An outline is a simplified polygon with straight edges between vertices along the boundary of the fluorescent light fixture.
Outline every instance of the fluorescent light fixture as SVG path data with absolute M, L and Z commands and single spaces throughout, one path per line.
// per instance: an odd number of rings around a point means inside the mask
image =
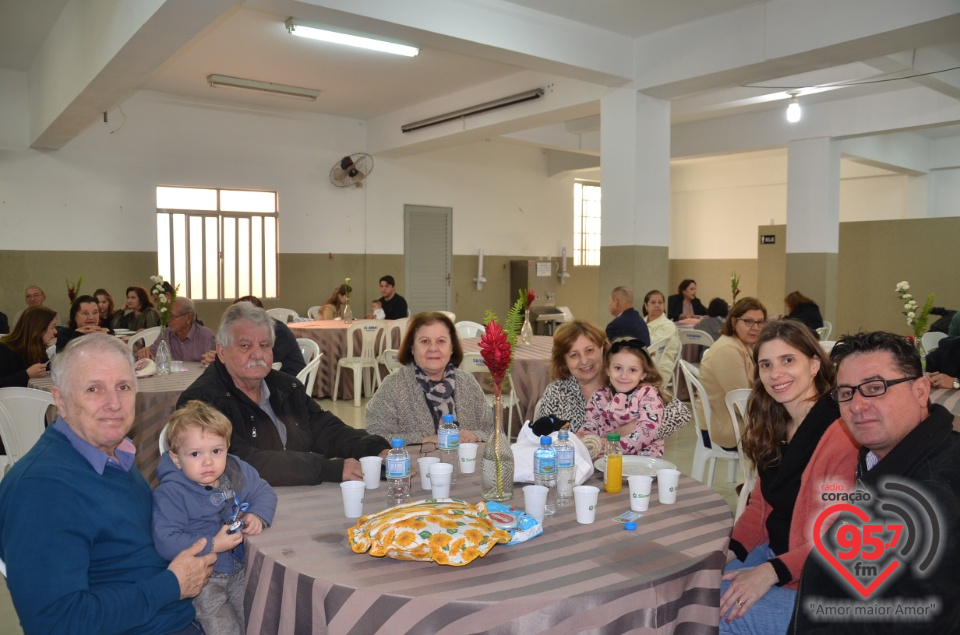
M 797 92 L 792 91 L 788 94 L 792 95 L 786 111 L 786 118 L 789 123 L 796 123 L 800 121 L 802 115 L 801 108 L 798 101 Z
M 416 57 L 419 53 L 419 49 L 413 46 L 380 40 L 362 36 L 344 33 L 307 25 L 293 18 L 289 18 L 285 23 L 288 31 L 293 35 L 328 42 L 410 57 Z
M 321 91 L 316 89 L 306 88 L 248 79 L 212 74 L 206 77 L 210 87 L 228 87 L 279 95 L 316 101 Z
M 537 99 L 543 96 L 545 91 L 542 87 L 488 102 L 407 124 L 401 125 L 401 131 L 404 133 L 466 117 L 471 116 Z

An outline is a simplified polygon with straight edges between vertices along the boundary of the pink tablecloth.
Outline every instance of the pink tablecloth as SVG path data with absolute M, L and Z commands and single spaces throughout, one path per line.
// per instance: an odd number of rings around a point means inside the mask
M 331 321 L 300 322 L 287 324 L 297 338 L 306 338 L 314 341 L 318 344 L 323 355 L 318 370 L 315 383 L 313 396 L 320 398 L 327 398 L 333 395 L 337 363 L 346 353 L 346 334 L 349 324 L 342 321 L 335 320 Z M 352 372 L 342 373 L 340 391 L 340 398 L 349 400 L 353 398 L 353 381 Z
M 552 337 L 546 336 L 534 336 L 532 346 L 516 346 L 511 373 L 511 377 L 519 399 L 524 420 L 533 418 L 535 407 L 550 381 L 550 356 L 552 349 Z M 465 353 L 479 353 L 479 338 L 467 338 L 462 340 L 462 346 Z M 516 425 L 513 428 L 518 430 L 520 426 Z

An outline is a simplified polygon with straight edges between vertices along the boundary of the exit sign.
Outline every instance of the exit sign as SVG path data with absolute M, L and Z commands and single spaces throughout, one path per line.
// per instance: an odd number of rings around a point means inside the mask
M 776 235 L 760 235 L 760 244 L 775 244 L 776 240 Z

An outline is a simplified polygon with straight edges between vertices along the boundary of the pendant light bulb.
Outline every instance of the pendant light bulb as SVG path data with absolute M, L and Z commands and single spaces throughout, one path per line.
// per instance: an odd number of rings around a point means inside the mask
M 791 93 L 792 96 L 788 104 L 786 112 L 786 118 L 789 123 L 796 123 L 800 121 L 801 117 L 801 110 L 796 93 Z

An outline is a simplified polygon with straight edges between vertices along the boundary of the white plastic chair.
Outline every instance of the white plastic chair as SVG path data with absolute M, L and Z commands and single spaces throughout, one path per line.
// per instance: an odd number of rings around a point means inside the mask
M 46 391 L 20 387 L 0 388 L 0 437 L 6 450 L 6 456 L 0 455 L 0 461 L 6 462 L 0 470 L 0 478 L 38 441 L 46 426 L 46 414 L 49 407 L 55 404 L 52 394 Z
M 307 312 L 307 317 L 313 320 L 317 320 L 321 306 L 322 305 L 316 305 L 310 307 Z
M 508 421 L 507 438 L 512 439 L 512 416 L 514 408 L 522 421 L 523 415 L 518 397 L 511 381 L 509 388 L 509 392 L 502 393 L 502 404 L 508 413 Z M 478 353 L 465 353 L 462 361 L 460 365 L 460 369 L 471 374 L 489 374 L 488 368 L 482 356 Z M 485 394 L 485 400 L 490 408 L 494 408 L 496 399 L 493 394 Z
M 271 365 L 272 369 L 276 371 L 280 371 L 282 367 L 282 362 L 275 362 Z
M 704 347 L 708 350 L 713 345 L 714 341 L 712 337 L 707 333 L 703 331 L 695 329 L 678 329 L 678 334 L 681 346 L 681 355 L 682 353 L 682 347 L 686 345 L 696 345 Z M 675 391 L 678 390 L 680 375 L 681 371 L 678 363 L 674 368 L 673 379 L 673 386 Z M 702 352 L 698 357 L 702 357 Z
M 161 331 L 161 327 L 156 327 L 148 328 L 130 337 L 127 343 L 131 350 L 138 350 L 135 346 L 137 342 L 142 341 L 144 347 L 150 347 L 158 338 Z
M 666 349 L 670 343 L 671 336 L 651 343 L 647 349 L 652 360 L 660 372 L 663 381 L 662 388 L 673 391 L 673 373 L 667 374 L 662 371 L 662 366 L 661 362 L 663 358 Z
M 295 311 L 291 309 L 281 308 L 275 308 L 267 310 L 268 314 L 275 319 L 285 324 L 294 319 L 299 318 L 299 314 Z
M 828 321 L 824 320 L 823 322 L 824 326 L 820 328 L 816 329 L 816 331 L 821 341 L 829 340 L 833 329 L 832 324 Z
M 485 327 L 478 323 L 471 321 L 461 321 L 454 324 L 458 335 L 461 339 L 468 338 L 481 337 L 485 331 Z
M 711 412 L 710 403 L 706 396 L 706 392 L 699 380 L 699 370 L 689 363 L 683 360 L 679 360 L 689 391 L 691 403 L 691 408 L 696 426 L 696 443 L 691 476 L 712 487 L 717 458 L 735 462 L 739 459 L 738 451 L 723 450 L 715 443 L 709 448 L 705 445 L 701 431 L 704 427 L 707 431 L 708 435 L 712 440 L 712 435 L 710 431 Z M 706 481 L 704 481 L 704 472 L 708 463 L 712 464 Z M 698 401 L 702 407 L 703 425 L 701 427 L 701 408 L 697 408 Z
M 409 318 L 401 318 L 396 320 L 388 321 L 384 322 L 384 332 L 379 343 L 377 353 L 377 368 L 375 372 L 375 389 L 379 389 L 382 382 L 382 378 L 380 374 L 379 365 L 383 365 L 387 367 L 389 372 L 391 372 L 386 355 L 388 350 L 394 350 L 396 354 L 398 350 L 393 348 L 395 340 L 397 347 L 401 346 L 409 322 Z
M 384 321 L 368 320 L 351 324 L 346 333 L 347 349 L 345 357 L 338 359 L 333 396 L 333 401 L 337 401 L 339 396 L 339 385 L 342 368 L 352 369 L 354 378 L 354 406 L 359 408 L 361 399 L 361 386 L 367 396 L 372 396 L 378 361 L 376 355 L 376 348 L 379 337 L 383 333 Z M 354 336 L 357 331 L 361 332 L 362 344 L 359 354 L 354 354 Z
M 386 349 L 382 355 L 384 364 L 390 374 L 397 372 L 404 366 L 399 362 L 398 357 L 399 351 L 396 349 Z
M 755 486 L 757 474 L 755 467 L 744 454 L 742 448 L 740 428 L 736 423 L 738 418 L 746 422 L 747 403 L 751 393 L 752 389 L 736 389 L 727 393 L 725 400 L 726 406 L 731 419 L 735 423 L 734 427 L 743 483 L 738 499 L 738 503 L 735 515 L 735 522 L 740 516 L 744 510 L 749 498 L 750 493 Z
M 939 342 L 948 335 L 944 333 L 940 332 L 928 332 L 923 335 L 921 339 L 921 344 L 924 351 L 928 354 L 939 347 Z
M 823 340 L 819 342 L 821 347 L 829 358 L 832 350 L 836 343 L 836 341 L 832 340 Z
M 169 448 L 167 440 L 169 422 L 163 428 L 160 434 L 159 439 L 159 450 L 161 456 L 169 451 Z
M 309 364 L 314 358 L 318 357 L 321 353 L 318 343 L 316 341 L 306 338 L 296 338 L 301 351 L 305 363 Z
M 56 345 L 55 343 L 47 347 L 46 351 L 47 359 L 51 361 L 57 353 L 56 349 Z
M 318 352 L 296 376 L 299 381 L 304 384 L 307 396 L 312 397 L 314 387 L 319 365 L 322 357 L 322 353 Z

